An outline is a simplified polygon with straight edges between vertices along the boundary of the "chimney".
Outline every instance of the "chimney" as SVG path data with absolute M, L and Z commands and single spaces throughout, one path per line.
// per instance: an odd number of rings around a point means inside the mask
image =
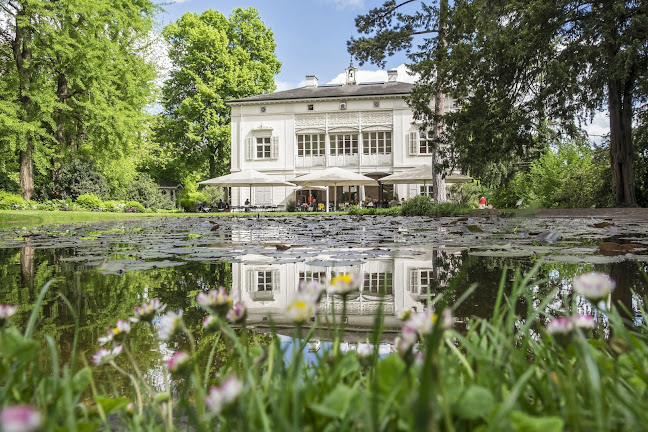
M 397 80 L 398 72 L 396 69 L 392 69 L 387 72 L 388 76 L 388 82 L 396 82 Z
M 306 87 L 318 87 L 318 78 L 314 75 L 306 75 Z

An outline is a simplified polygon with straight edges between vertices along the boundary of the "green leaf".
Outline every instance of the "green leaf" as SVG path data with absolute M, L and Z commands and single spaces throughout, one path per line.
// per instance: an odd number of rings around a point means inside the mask
M 516 432 L 562 432 L 564 427 L 564 422 L 561 418 L 553 416 L 551 417 L 533 417 L 519 411 L 510 412 L 509 419 L 511 425 Z
M 97 396 L 95 400 L 99 406 L 100 405 L 104 411 L 106 415 L 124 408 L 128 405 L 129 401 L 130 402 L 128 398 L 123 397 L 111 398 L 107 397 Z
M 455 413 L 460 417 L 464 419 L 472 420 L 484 417 L 490 412 L 495 402 L 493 395 L 488 389 L 480 386 L 470 386 L 460 397 L 454 409 Z
M 35 361 L 38 357 L 40 353 L 40 347 L 37 342 L 29 338 L 25 338 L 12 328 L 6 331 L 5 332 L 5 346 L 3 350 L 9 358 L 18 358 L 23 365 Z
M 406 366 L 402 359 L 395 355 L 389 355 L 377 364 L 376 376 L 379 377 L 378 382 L 378 388 L 381 394 L 388 395 L 393 391 L 394 387 L 398 385 Z
M 80 370 L 76 373 L 72 379 L 72 385 L 75 393 L 82 393 L 87 388 L 90 383 L 91 378 L 92 374 L 90 368 L 86 367 Z
M 340 383 L 334 388 L 332 392 L 327 395 L 321 403 L 309 404 L 310 409 L 323 416 L 334 418 L 341 418 L 345 417 L 352 399 L 356 396 L 357 390 Z

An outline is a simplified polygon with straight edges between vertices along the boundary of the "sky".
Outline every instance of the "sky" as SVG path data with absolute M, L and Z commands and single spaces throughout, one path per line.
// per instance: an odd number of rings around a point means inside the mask
M 162 7 L 166 10 L 160 17 L 162 26 L 174 21 L 187 12 L 200 13 L 208 9 L 216 9 L 228 17 L 235 7 L 255 7 L 266 26 L 272 29 L 277 46 L 276 51 L 278 59 L 283 63 L 281 71 L 275 78 L 278 91 L 305 86 L 305 75 L 316 75 L 320 83 L 341 82 L 345 68 L 349 65 L 351 58 L 346 47 L 346 42 L 352 36 L 358 36 L 355 26 L 355 17 L 383 4 L 384 0 L 210 0 L 177 0 Z M 358 80 L 363 82 L 386 81 L 387 74 L 375 65 L 365 64 L 361 68 L 355 60 L 354 65 L 359 68 Z M 399 67 L 399 81 L 413 81 L 413 77 L 407 75 L 403 65 L 407 60 L 404 54 L 399 54 L 388 60 L 384 71 Z

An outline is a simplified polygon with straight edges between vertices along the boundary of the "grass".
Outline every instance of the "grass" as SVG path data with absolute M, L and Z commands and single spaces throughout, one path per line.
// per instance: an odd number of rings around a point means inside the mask
M 81 211 L 53 211 L 31 210 L 7 210 L 5 211 L 0 211 L 0 227 L 31 226 L 60 223 L 87 222 L 98 222 L 111 220 L 159 217 L 247 217 L 258 215 L 254 212 L 228 213 L 127 213 Z M 341 212 L 324 213 L 308 212 L 301 213 L 283 212 L 257 213 L 262 217 L 289 216 L 305 216 L 342 215 L 347 213 Z
M 342 316 L 329 327 L 336 340 L 332 350 L 324 350 L 311 362 L 301 354 L 325 317 L 317 314 L 312 325 L 306 314 L 296 322 L 291 343 L 283 344 L 274 332 L 264 342 L 250 329 L 230 326 L 223 318 L 227 294 L 212 297 L 209 306 L 197 298 L 195 302 L 214 318 L 214 329 L 187 328 L 178 315 L 173 322 L 163 316 L 158 325 L 168 329 L 164 342 L 189 341 L 184 363 L 166 364 L 175 381 L 165 383 L 161 393 L 147 382 L 127 347 L 138 342 L 132 334 L 122 333 L 123 351 L 119 364 L 108 358 L 96 367 L 59 363 L 54 340 L 47 337 L 50 354 L 49 362 L 38 361 L 46 348 L 31 338 L 43 297 L 50 284 L 43 288 L 24 332 L 10 325 L 0 330 L 0 406 L 28 404 L 43 414 L 45 431 L 64 424 L 67 430 L 110 430 L 118 418 L 120 430 L 187 430 L 187 423 L 195 430 L 249 430 L 408 431 L 412 430 L 459 431 L 534 431 L 538 432 L 644 430 L 648 415 L 643 402 L 648 395 L 648 330 L 646 311 L 640 306 L 640 317 L 633 317 L 613 303 L 600 310 L 594 303 L 593 329 L 573 327 L 566 333 L 551 333 L 545 323 L 556 315 L 565 317 L 578 311 L 578 298 L 563 297 L 556 291 L 541 296 L 534 288 L 545 281 L 535 279 L 538 266 L 527 275 L 503 273 L 492 318 L 469 318 L 453 327 L 448 321 L 450 310 L 469 298 L 474 287 L 455 300 L 452 287 L 431 302 L 436 312 L 445 311 L 438 319 L 428 311 L 411 313 L 404 323 L 397 353 L 381 357 L 377 350 L 337 350 L 344 339 L 346 306 L 342 308 Z M 130 388 L 99 389 L 92 379 L 99 367 L 127 376 L 133 384 Z M 377 345 L 383 338 L 383 315 L 379 309 L 368 342 Z M 293 300 L 294 309 L 317 311 L 303 306 L 318 299 L 304 291 Z M 213 359 L 220 340 L 228 346 L 226 360 L 217 364 Z M 504 286 L 513 277 L 511 289 Z M 72 314 L 72 306 L 63 298 Z

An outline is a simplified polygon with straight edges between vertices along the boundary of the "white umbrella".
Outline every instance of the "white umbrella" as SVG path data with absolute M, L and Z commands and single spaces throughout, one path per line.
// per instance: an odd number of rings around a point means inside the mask
M 416 167 L 392 174 L 382 178 L 378 181 L 383 184 L 406 184 L 423 183 L 424 185 L 428 182 L 433 181 L 432 170 L 431 165 L 421 165 Z M 473 180 L 472 177 L 459 174 L 452 174 L 445 177 L 445 183 L 464 183 Z
M 332 167 L 324 170 L 312 172 L 292 180 L 293 183 L 302 186 L 334 186 L 334 203 L 337 203 L 337 186 L 377 185 L 376 180 L 358 173 L 340 168 L 336 167 Z M 327 203 L 327 212 L 328 210 L 328 201 Z
M 252 186 L 296 186 L 293 184 L 251 169 L 246 169 L 241 171 L 207 180 L 197 183 L 204 185 L 211 185 L 225 187 L 249 187 L 250 201 L 252 198 Z

